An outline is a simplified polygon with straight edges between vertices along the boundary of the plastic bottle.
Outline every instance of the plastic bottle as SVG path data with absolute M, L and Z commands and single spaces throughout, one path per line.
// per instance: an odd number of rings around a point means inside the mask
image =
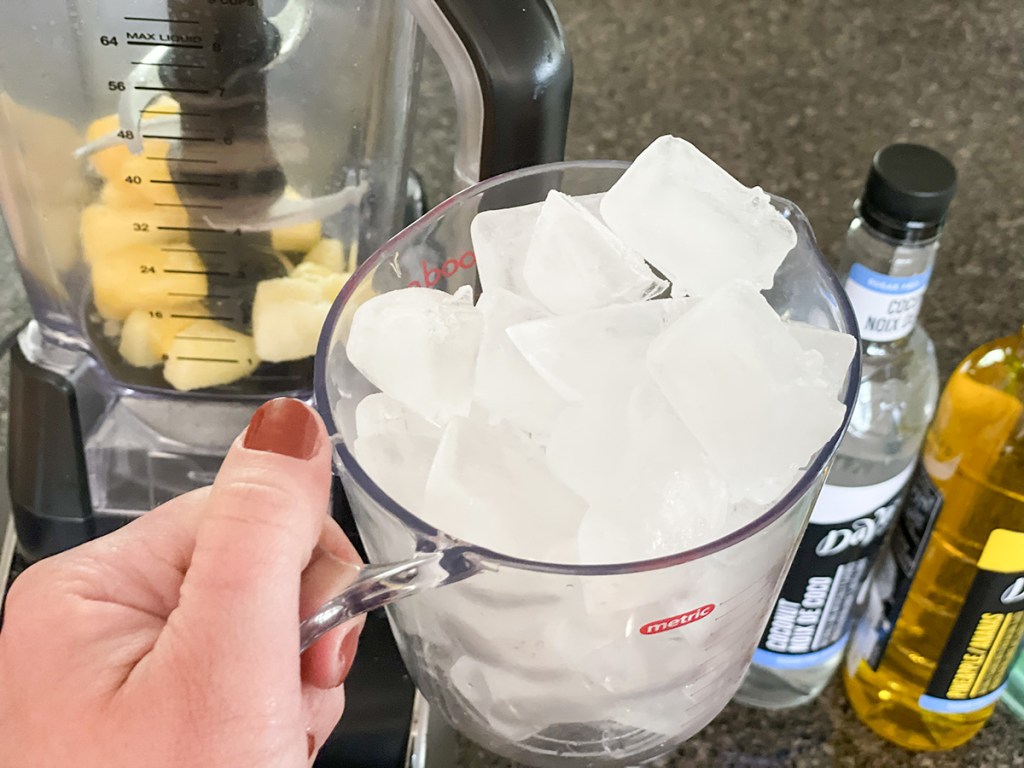
M 919 145 L 897 144 L 882 149 L 874 157 L 865 187 L 840 253 L 840 274 L 856 313 L 862 338 L 862 375 L 859 398 L 834 463 L 737 699 L 746 704 L 775 709 L 800 705 L 816 697 L 829 682 L 839 664 L 849 636 L 856 599 L 880 549 L 913 470 L 938 394 L 938 376 L 933 343 L 916 321 L 937 255 L 941 230 L 956 188 L 956 171 L 950 162 L 936 151 Z
M 1020 333 L 978 347 L 960 364 L 944 390 L 934 422 L 928 432 L 922 461 L 868 593 L 868 602 L 850 645 L 845 672 L 846 689 L 857 716 L 880 736 L 912 750 L 938 750 L 956 747 L 971 738 L 990 716 L 1003 690 L 1024 629 L 1024 329 Z

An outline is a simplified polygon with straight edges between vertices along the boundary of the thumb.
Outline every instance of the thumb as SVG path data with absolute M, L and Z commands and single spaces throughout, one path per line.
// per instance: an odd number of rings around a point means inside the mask
M 279 399 L 266 403 L 255 413 L 246 432 L 235 441 L 218 474 L 196 535 L 195 550 L 181 590 L 181 618 L 212 660 L 231 658 L 242 663 L 230 665 L 242 675 L 251 676 L 256 668 L 263 677 L 277 669 L 295 681 L 299 675 L 280 664 L 285 659 L 293 659 L 297 671 L 299 662 L 299 609 L 301 576 L 326 522 L 330 488 L 330 442 L 318 414 L 297 400 Z

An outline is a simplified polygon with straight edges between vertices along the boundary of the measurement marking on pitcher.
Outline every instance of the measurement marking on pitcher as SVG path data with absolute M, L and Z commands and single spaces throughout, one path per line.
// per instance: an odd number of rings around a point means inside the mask
M 167 67 L 180 68 L 205 69 L 207 65 L 196 65 L 172 63 L 137 61 L 132 61 L 131 63 L 136 66 L 152 66 Z
M 227 250 L 221 250 L 203 249 L 203 250 L 188 248 L 171 248 L 165 247 L 160 250 L 167 253 L 195 253 L 201 255 L 227 255 Z M 230 273 L 222 273 L 226 275 Z
M 227 295 L 194 293 L 178 292 L 169 292 L 167 295 L 171 297 L 207 299 L 218 300 L 228 300 L 233 297 Z
M 219 161 L 210 159 L 173 158 L 151 157 L 147 156 L 147 160 L 161 161 L 166 162 L 191 163 L 217 165 Z
M 208 342 L 213 343 L 220 343 L 235 344 L 237 340 L 229 338 L 183 335 L 179 335 L 174 338 L 183 340 Z
M 188 204 L 182 203 L 178 204 L 170 203 L 155 203 L 154 205 L 158 207 L 171 207 L 187 209 L 222 210 L 224 206 L 218 205 Z
M 222 184 L 214 182 L 162 180 L 158 179 L 148 179 L 149 183 L 153 184 L 172 185 L 183 187 L 188 186 L 209 187 L 220 188 Z
M 175 359 L 182 361 L 199 362 L 226 363 L 229 364 L 236 364 L 241 361 L 237 359 L 218 358 L 196 357 L 186 357 L 180 356 Z
M 196 134 L 213 134 L 217 132 L 213 129 L 209 129 L 193 128 L 192 131 Z M 183 137 L 177 136 L 148 136 L 143 133 L 143 138 L 161 138 L 180 139 Z M 176 116 L 181 113 L 177 113 L 169 112 L 168 115 Z
M 166 274 L 207 275 L 205 276 L 224 277 L 230 277 L 232 276 L 230 272 L 226 272 L 209 270 L 185 270 L 165 269 L 162 271 Z
M 135 90 L 156 92 L 179 93 L 186 93 L 204 95 L 209 95 L 210 91 L 201 89 L 173 88 L 169 87 L 143 86 L 134 86 Z
M 143 17 L 128 16 L 123 17 L 125 21 L 136 21 L 145 22 L 168 23 L 198 25 L 199 21 L 195 20 L 191 20 L 167 18 Z
M 157 230 L 168 231 L 195 232 L 204 233 L 215 233 L 225 235 L 230 235 L 230 233 L 215 228 L 193 227 L 158 226 Z
M 158 139 L 171 140 L 183 142 L 216 142 L 215 138 L 188 136 L 180 136 L 153 134 L 147 134 L 143 133 L 143 138 L 150 139 Z
M 170 116 L 187 116 L 203 118 L 207 118 L 213 116 L 209 113 L 187 112 L 170 111 L 168 110 L 146 109 L 141 110 L 141 114 L 148 114 Z
M 170 317 L 174 319 L 207 320 L 211 320 L 225 322 L 234 322 L 235 318 L 231 316 L 201 315 L 186 314 L 171 314 Z
M 172 43 L 164 42 L 130 41 L 127 41 L 127 45 L 137 46 L 160 47 L 194 49 L 201 49 L 205 47 L 200 44 Z

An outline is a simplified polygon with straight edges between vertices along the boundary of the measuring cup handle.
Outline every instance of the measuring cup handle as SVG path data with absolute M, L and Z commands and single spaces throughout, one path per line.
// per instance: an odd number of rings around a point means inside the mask
M 363 567 L 360 571 L 358 577 L 337 596 L 320 607 L 315 613 L 303 620 L 300 626 L 300 654 L 326 633 L 357 616 L 385 606 L 423 590 L 459 581 L 475 573 L 477 569 L 463 567 L 452 571 L 445 567 L 451 553 L 442 550 L 419 554 L 404 562 Z

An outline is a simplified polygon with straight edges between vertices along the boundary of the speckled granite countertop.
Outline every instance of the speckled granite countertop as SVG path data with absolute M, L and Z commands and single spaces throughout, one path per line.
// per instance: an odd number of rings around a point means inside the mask
M 753 0 L 744 3 L 708 0 L 555 0 L 569 35 L 576 66 L 576 88 L 568 151 L 569 158 L 630 158 L 654 137 L 669 132 L 689 138 L 741 179 L 792 199 L 805 210 L 826 252 L 840 239 L 874 150 L 887 143 L 906 139 L 931 144 L 948 153 L 959 167 L 961 184 L 922 318 L 936 343 L 943 375 L 980 341 L 1010 332 L 1024 319 L 1024 66 L 1024 4 L 1019 0 L 859 0 Z M 847 766 L 996 767 L 1024 766 L 1024 726 L 1000 710 L 972 743 L 947 754 L 915 755 L 885 744 L 857 722 L 835 684 L 817 703 L 784 713 L 768 713 L 733 705 L 702 733 L 658 765 L 754 768 Z M 415 162 L 435 203 L 447 186 L 453 118 L 451 94 L 435 58 L 427 58 Z M 0 232 L 0 339 L 27 310 L 12 271 L 9 246 Z M 510 768 L 510 764 L 464 743 L 458 768 Z M 6 386 L 0 388 L 0 445 L 6 436 Z

